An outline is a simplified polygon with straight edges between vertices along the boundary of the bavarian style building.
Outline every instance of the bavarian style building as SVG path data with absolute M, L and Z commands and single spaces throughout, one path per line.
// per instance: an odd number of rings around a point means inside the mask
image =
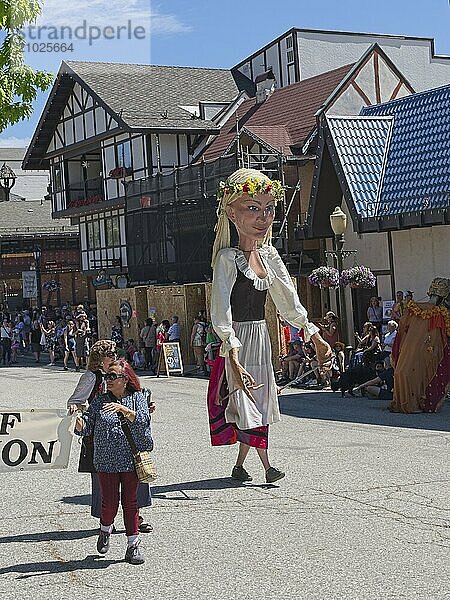
M 158 172 L 166 172 L 178 166 L 188 164 L 198 155 L 207 139 L 221 130 L 216 117 L 240 96 L 246 97 L 245 84 L 251 89 L 251 83 L 241 74 L 233 76 L 230 70 L 80 62 L 63 62 L 24 160 L 24 169 L 50 169 L 52 210 L 54 219 L 69 217 L 79 227 L 81 250 L 81 268 L 84 273 L 93 276 L 104 270 L 110 275 L 126 274 L 128 270 L 127 243 L 125 214 L 127 185 L 134 181 L 149 177 Z

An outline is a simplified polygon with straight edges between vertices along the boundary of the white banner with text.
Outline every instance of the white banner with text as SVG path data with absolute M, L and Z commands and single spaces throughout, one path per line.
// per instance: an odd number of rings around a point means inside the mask
M 67 468 L 71 449 L 74 416 L 68 415 L 66 410 L 56 409 L 37 409 L 21 410 L 0 408 L 0 472 L 7 472 L 27 470 L 54 469 Z

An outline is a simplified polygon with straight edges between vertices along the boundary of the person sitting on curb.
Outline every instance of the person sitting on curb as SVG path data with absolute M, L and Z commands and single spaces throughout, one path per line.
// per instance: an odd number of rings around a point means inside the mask
M 292 387 L 296 388 L 311 387 L 319 387 L 323 384 L 323 380 L 318 368 L 319 366 L 314 346 L 309 342 L 304 344 L 303 348 L 304 356 L 294 380 Z M 305 374 L 313 369 L 317 369 L 315 371 L 307 375 Z
M 282 373 L 281 378 L 277 383 L 284 384 L 295 379 L 302 363 L 305 358 L 305 355 L 302 349 L 302 342 L 299 340 L 291 340 L 289 343 L 289 349 L 287 354 L 281 358 Z
M 354 388 L 353 393 L 361 391 L 362 395 L 366 395 L 371 398 L 377 398 L 391 401 L 393 398 L 394 376 L 392 367 L 385 369 L 383 363 L 376 363 L 376 370 L 377 376 L 374 378 Z

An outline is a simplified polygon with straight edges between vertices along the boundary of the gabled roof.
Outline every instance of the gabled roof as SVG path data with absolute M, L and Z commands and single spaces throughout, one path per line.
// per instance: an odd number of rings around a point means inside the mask
M 162 127 L 178 129 L 185 128 L 189 129 L 210 128 L 215 127 L 211 122 L 192 118 L 191 114 L 180 106 L 196 106 L 200 102 L 229 102 L 238 94 L 239 90 L 230 70 L 185 67 L 89 62 L 70 62 L 65 63 L 68 71 L 74 73 L 124 121 L 132 129 L 146 129 Z
M 198 106 L 201 101 L 206 102 L 229 103 L 237 96 L 243 84 L 244 75 L 234 76 L 230 70 L 168 66 L 69 61 L 62 63 L 59 71 L 24 161 L 26 168 L 38 168 L 57 125 L 62 112 L 76 82 L 80 84 L 120 125 L 124 130 L 153 131 L 174 131 L 193 132 L 218 131 L 216 124 L 209 120 L 197 118 L 190 112 L 182 107 Z
M 239 122 L 239 130 L 243 127 L 251 131 L 256 127 L 261 128 L 266 127 L 268 136 L 267 144 L 279 151 L 281 146 L 277 146 L 279 135 L 288 155 L 292 155 L 295 147 L 301 147 L 314 129 L 316 125 L 316 113 L 346 76 L 352 70 L 353 64 L 345 66 L 276 90 L 263 103 L 257 104 L 255 97 L 245 101 L 224 125 L 220 133 L 206 150 L 203 157 L 207 160 L 211 160 L 225 154 L 236 138 L 236 118 Z M 289 149 L 284 145 L 290 140 Z
M 247 125 L 242 128 L 241 133 L 246 133 L 258 143 L 271 149 L 274 153 L 281 152 L 285 155 L 292 154 L 291 149 L 293 142 L 291 136 L 287 127 L 283 125 Z
M 16 147 L 0 147 L 0 160 L 3 164 L 3 162 L 15 161 L 20 162 L 22 161 L 26 151 L 26 148 Z
M 368 118 L 364 117 L 331 117 L 325 117 L 340 163 L 342 173 L 346 180 L 356 208 L 358 215 L 362 217 L 373 216 L 376 211 L 378 195 L 380 189 L 386 154 L 393 123 L 393 117 L 389 116 Z
M 404 97 L 390 102 L 365 108 L 360 117 L 326 117 L 322 120 L 319 136 L 320 141 L 307 223 L 307 236 L 312 237 L 326 235 L 327 225 L 321 215 L 328 215 L 330 207 L 339 203 L 343 194 L 353 220 L 355 231 L 362 232 L 401 229 L 450 223 L 450 85 Z
M 379 197 L 376 216 L 398 214 L 440 208 L 450 207 L 450 85 L 444 87 L 419 93 L 387 103 L 364 108 L 361 114 L 367 116 L 392 116 L 394 121 L 393 132 L 386 159 L 386 167 Z

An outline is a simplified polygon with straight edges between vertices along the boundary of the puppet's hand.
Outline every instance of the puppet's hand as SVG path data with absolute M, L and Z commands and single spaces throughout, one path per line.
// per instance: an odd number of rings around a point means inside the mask
M 234 384 L 237 389 L 242 389 L 249 399 L 255 402 L 255 400 L 251 392 L 251 390 L 257 386 L 256 382 L 252 376 L 240 363 L 238 359 L 238 350 L 233 348 L 230 352 L 230 364 L 232 369 L 233 375 Z

